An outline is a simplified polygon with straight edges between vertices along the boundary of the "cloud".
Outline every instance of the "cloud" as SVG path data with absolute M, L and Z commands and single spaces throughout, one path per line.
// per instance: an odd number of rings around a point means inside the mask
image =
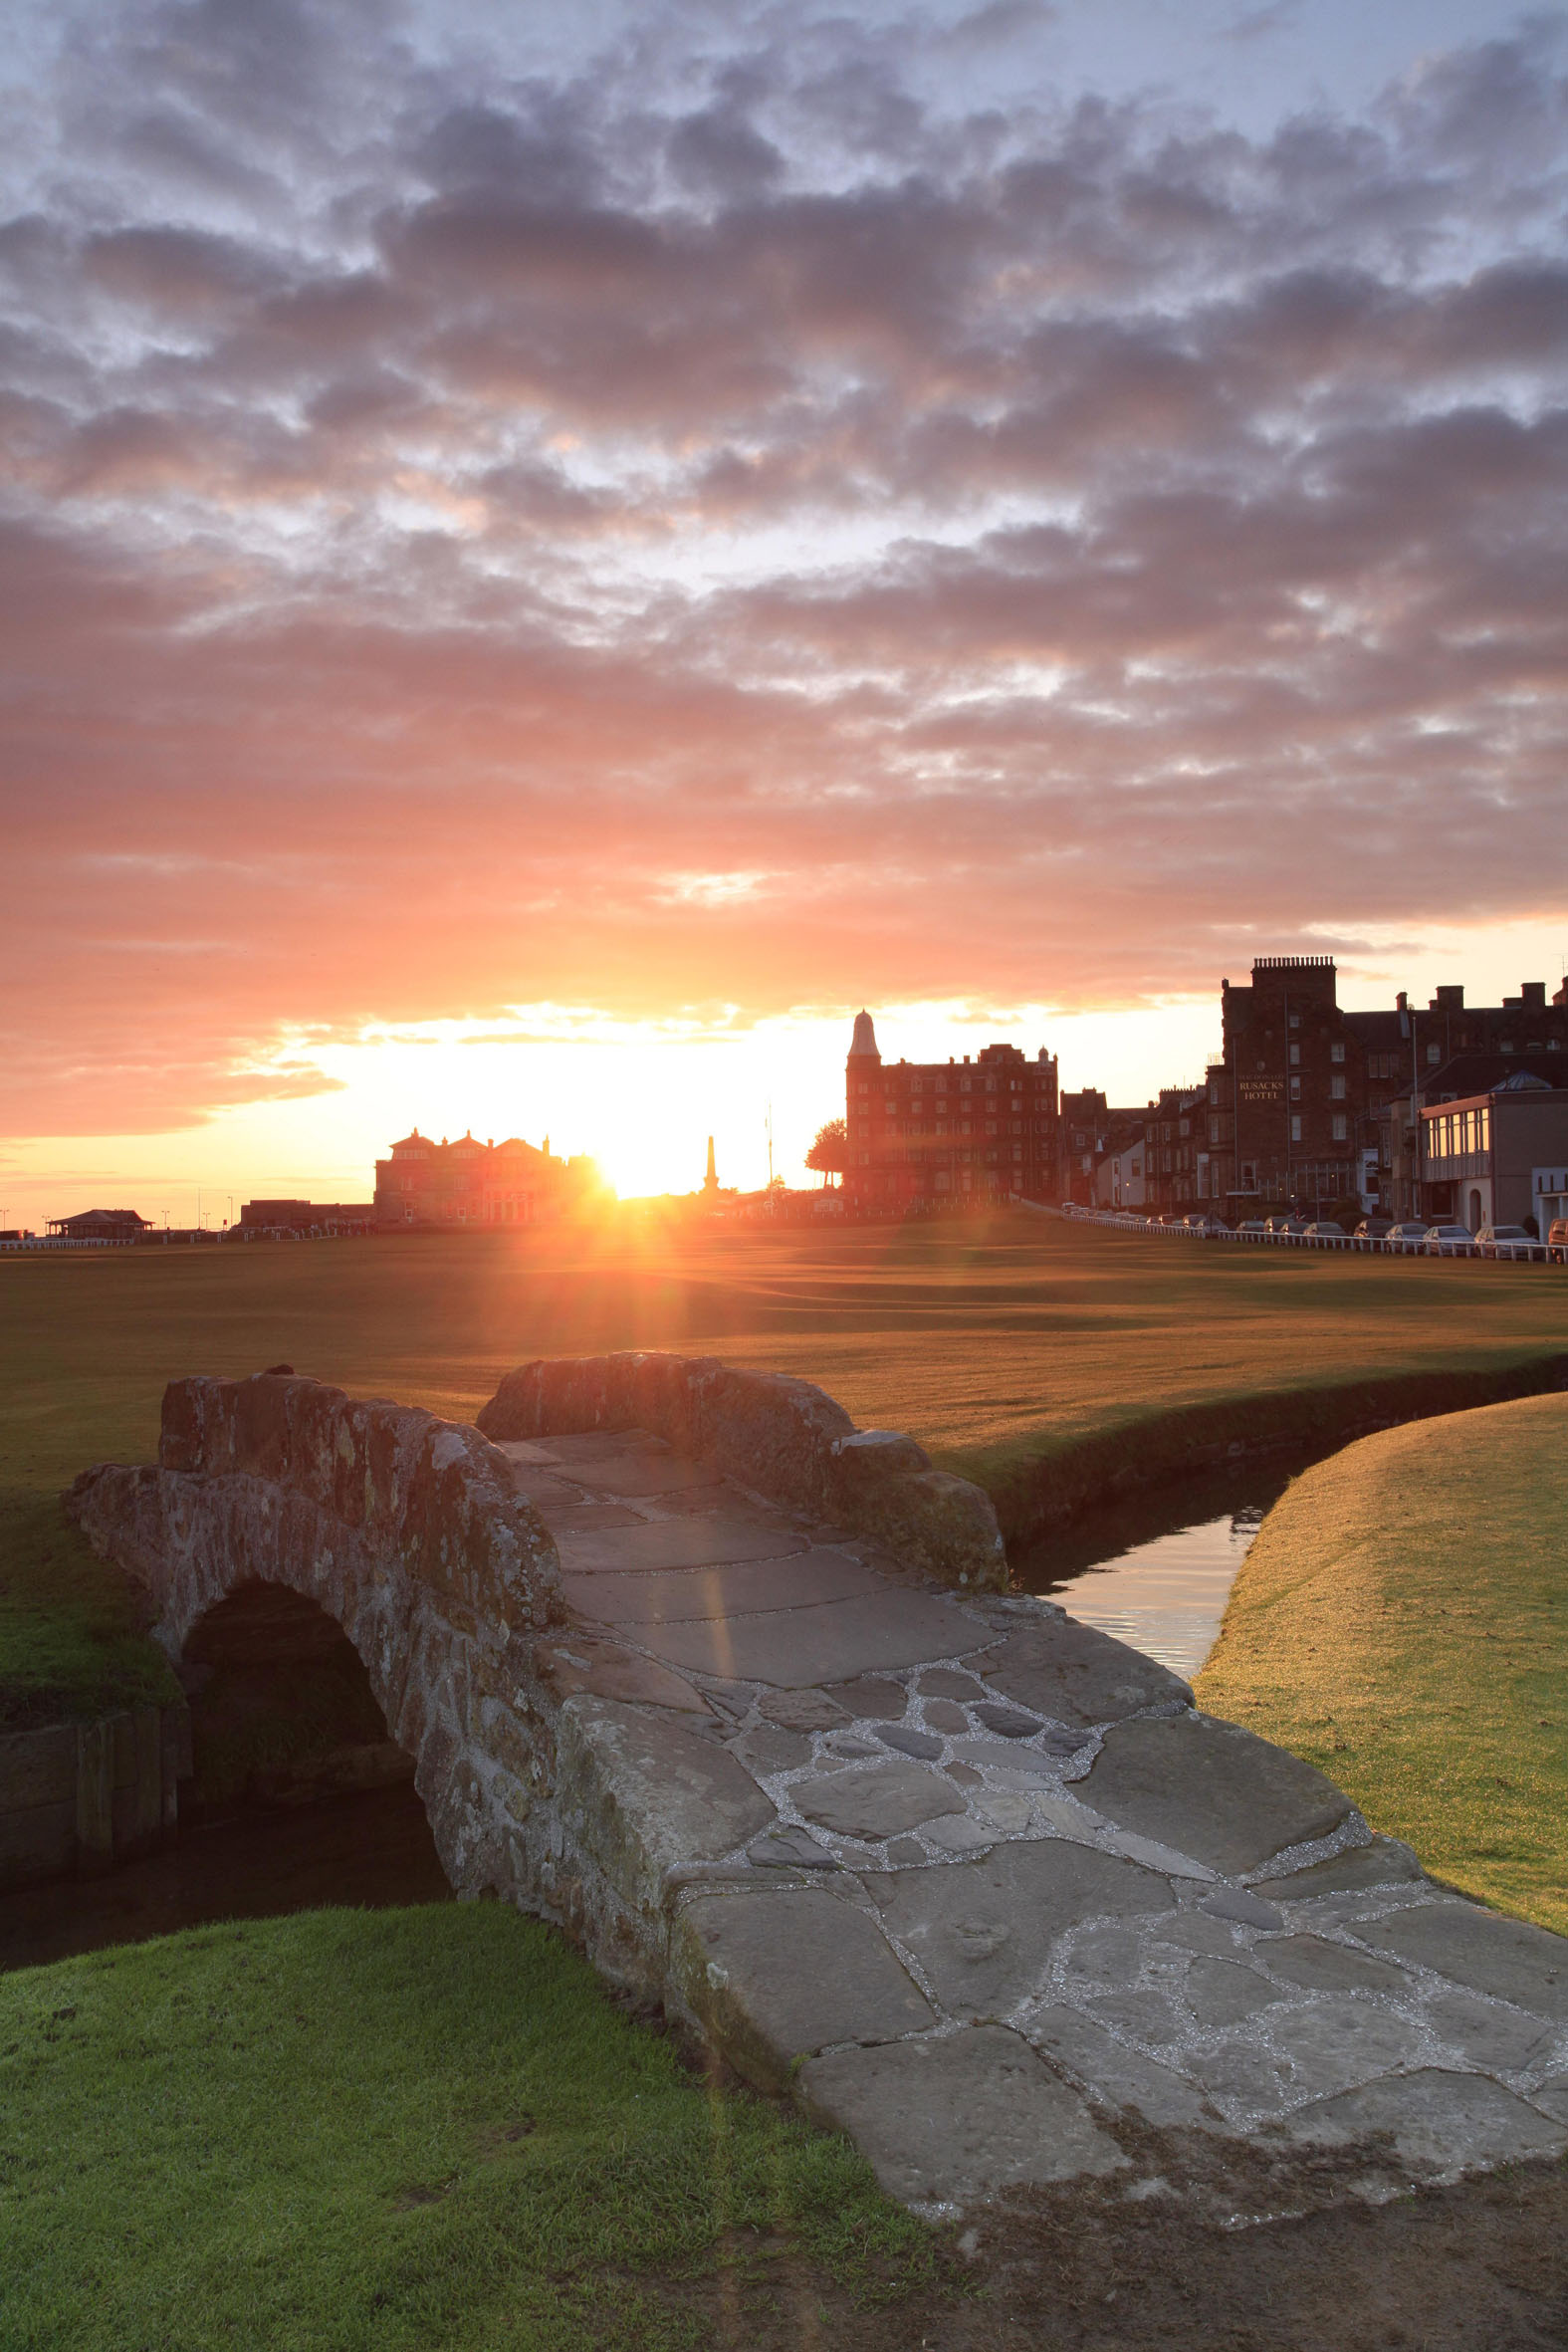
M 954 29 L 815 23 L 697 50 L 657 14 L 577 75 L 436 53 L 375 10 L 205 0 L 103 10 L 66 43 L 48 149 L 1 229 L 0 617 L 9 648 L 0 967 L 11 1133 L 155 1128 L 323 1082 L 278 1041 L 569 1002 L 615 1018 L 897 998 L 1087 1003 L 1209 987 L 1227 941 L 1542 915 L 1560 903 L 1568 341 L 1562 37 L 1545 24 L 1426 61 L 1359 119 L 1304 112 L 1259 140 L 1162 102 L 1022 97 L 1010 108 L 921 97 L 900 48 L 953 60 Z M 1045 13 L 1005 5 L 959 23 L 970 45 L 1014 40 Z

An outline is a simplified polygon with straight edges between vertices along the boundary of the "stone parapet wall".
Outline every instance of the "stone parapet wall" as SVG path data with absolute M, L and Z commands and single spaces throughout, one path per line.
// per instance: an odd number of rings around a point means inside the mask
M 190 1771 L 189 1718 L 183 1702 L 163 1707 L 147 1706 L 79 1722 L 60 1723 L 0 1739 L 0 1891 L 70 1874 L 95 1872 L 152 1849 L 173 1832 L 177 1817 L 177 1785 Z
M 793 1376 L 733 1369 L 714 1358 L 628 1352 L 593 1357 L 536 1360 L 507 1375 L 476 1421 L 485 1435 L 499 1442 L 631 1429 L 645 1429 L 772 1501 L 842 1526 L 945 1584 L 1002 1589 L 1008 1576 L 1004 1543 L 992 1500 L 977 1485 L 938 1470 L 915 1440 L 895 1432 L 857 1429 L 847 1412 L 819 1387 Z
M 163 1401 L 159 1464 L 162 1473 L 223 1479 L 245 1478 L 277 1487 L 357 1536 L 378 1565 L 392 1565 L 446 1604 L 508 1626 L 547 1624 L 558 1608 L 559 1582 L 554 1542 L 531 1509 L 513 1490 L 508 1465 L 469 1426 L 444 1422 L 425 1411 L 381 1400 L 355 1401 L 335 1387 L 302 1377 L 268 1374 L 241 1381 L 194 1377 L 169 1384 Z

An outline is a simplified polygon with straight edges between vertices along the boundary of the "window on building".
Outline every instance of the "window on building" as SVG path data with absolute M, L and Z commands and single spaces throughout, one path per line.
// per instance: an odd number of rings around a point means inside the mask
M 960 1092 L 968 1092 L 972 1090 L 973 1086 L 973 1081 L 969 1076 L 960 1077 L 959 1084 Z
M 1345 1076 L 1335 1074 L 1330 1077 L 1330 1099 L 1335 1100 L 1346 1100 L 1347 1082 Z
M 1346 1115 L 1341 1113 L 1333 1115 L 1332 1124 L 1332 1138 L 1337 1142 L 1342 1142 L 1347 1139 L 1348 1127 L 1348 1120 Z
M 1301 1051 L 1299 1043 L 1293 1042 L 1288 1047 L 1289 1060 L 1292 1065 L 1299 1065 L 1301 1058 Z
M 1336 1041 L 1331 1044 L 1330 1053 L 1330 1058 L 1333 1063 L 1344 1063 L 1346 1059 L 1346 1048 L 1343 1041 Z
M 1289 1080 L 1289 1095 L 1291 1101 L 1296 1102 L 1301 1101 L 1301 1078 L 1297 1075 L 1292 1075 Z
M 1208 1123 L 1209 1140 L 1212 1145 L 1221 1142 L 1221 1119 L 1217 1116 L 1212 1116 Z
M 1429 1066 L 1435 1066 L 1440 1063 L 1442 1057 L 1441 1047 L 1435 1043 L 1431 1043 L 1426 1050 L 1426 1059 Z
M 1290 1139 L 1293 1144 L 1299 1143 L 1302 1139 L 1302 1120 L 1300 1114 L 1292 1114 L 1290 1118 Z
M 1288 1017 L 1288 1026 L 1292 1029 L 1298 1029 L 1300 1026 L 1300 1016 L 1299 1012 L 1291 1012 Z
M 998 1132 L 998 1122 L 994 1119 L 988 1119 L 985 1124 L 985 1130 L 988 1136 L 995 1136 Z

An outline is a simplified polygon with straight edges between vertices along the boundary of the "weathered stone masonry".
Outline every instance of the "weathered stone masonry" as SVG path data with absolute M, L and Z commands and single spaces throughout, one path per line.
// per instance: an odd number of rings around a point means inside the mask
M 1367 2193 L 1568 2147 L 1568 1943 L 1434 1887 L 1408 1849 L 1372 1834 L 1345 1794 L 1300 1759 L 1195 1710 L 1190 1689 L 1159 1665 L 1039 1601 L 999 1591 L 1000 1545 L 985 1497 L 934 1472 L 910 1440 L 858 1431 L 820 1390 L 704 1361 L 631 1355 L 528 1366 L 506 1381 L 473 1430 L 293 1378 L 179 1382 L 167 1393 L 160 1466 L 87 1473 L 70 1505 L 99 1547 L 146 1585 L 160 1638 L 175 1656 L 210 1608 L 257 1578 L 294 1588 L 336 1617 L 362 1658 L 393 1737 L 410 1753 L 444 1867 L 459 1894 L 497 1893 L 565 1926 L 605 1974 L 690 2019 L 742 2073 L 852 2135 L 896 2196 L 951 2211 L 1008 2186 L 1122 2169 L 1149 2126 L 1170 2135 L 1160 2168 L 1180 2175 L 1183 2135 L 1301 2149 L 1354 2145 Z
M 565 1616 L 556 1541 L 516 1483 L 515 1466 L 477 1430 L 294 1376 L 260 1375 L 245 1381 L 187 1378 L 166 1390 L 157 1467 L 100 1466 L 77 1479 L 67 1506 L 94 1543 L 148 1593 L 155 1635 L 174 1660 L 207 1610 L 253 1579 L 288 1585 L 338 1621 L 361 1659 L 392 1738 L 410 1754 L 444 1870 L 459 1895 L 500 1894 L 566 1926 L 607 1974 L 645 1994 L 669 1991 L 665 1875 L 705 1854 L 717 1821 L 766 1826 L 773 1809 L 733 1761 L 695 1734 L 658 1726 L 683 1754 L 643 1762 L 632 1788 L 621 1790 L 620 1760 L 638 1725 L 615 1700 L 616 1675 L 604 1669 L 592 1690 L 540 1639 Z M 744 1465 L 749 1485 L 821 1516 L 828 1505 L 952 1581 L 999 1582 L 1006 1563 L 994 1513 L 981 1490 L 935 1471 L 911 1439 L 857 1429 L 841 1407 L 805 1381 L 732 1371 L 714 1361 L 627 1355 L 533 1364 L 510 1376 L 481 1419 L 506 1430 L 625 1428 L 637 1414 L 723 1467 Z M 663 1815 L 646 1805 L 645 1774 L 671 1778 Z M 629 1695 L 646 1696 L 645 1665 Z
M 444 1868 L 460 1894 L 548 1876 L 544 1857 L 527 1856 L 538 1734 L 526 1729 L 533 1640 L 560 1615 L 560 1571 L 554 1540 L 512 1482 L 509 1464 L 475 1432 L 387 1402 L 357 1402 L 316 1381 L 266 1375 L 237 1383 L 197 1377 L 172 1384 L 166 1394 L 157 1467 L 98 1467 L 77 1480 L 67 1504 L 95 1545 L 147 1591 L 157 1639 L 177 1660 L 192 1629 L 215 1604 L 251 1580 L 281 1583 L 317 1602 L 341 1625 L 363 1663 L 392 1738 L 411 1755 Z

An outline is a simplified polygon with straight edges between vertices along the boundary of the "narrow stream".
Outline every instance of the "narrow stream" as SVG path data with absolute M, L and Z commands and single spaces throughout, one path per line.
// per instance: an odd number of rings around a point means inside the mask
M 1263 1517 L 1301 1464 L 1272 1461 L 1212 1473 L 1085 1515 L 1070 1528 L 1037 1543 L 1013 1562 L 1014 1586 L 1057 1601 L 1074 1617 L 1129 1644 L 1189 1679 L 1201 1668 L 1215 1643 L 1231 1590 Z
M 216 1921 L 273 1916 L 330 1905 L 371 1908 L 452 1900 L 422 1805 L 410 1783 L 294 1807 L 249 1811 L 183 1828 L 175 1844 L 96 1878 L 67 1878 L 12 1892 L 0 1907 L 0 1971 L 27 1967 L 110 1946 L 140 1941 Z

